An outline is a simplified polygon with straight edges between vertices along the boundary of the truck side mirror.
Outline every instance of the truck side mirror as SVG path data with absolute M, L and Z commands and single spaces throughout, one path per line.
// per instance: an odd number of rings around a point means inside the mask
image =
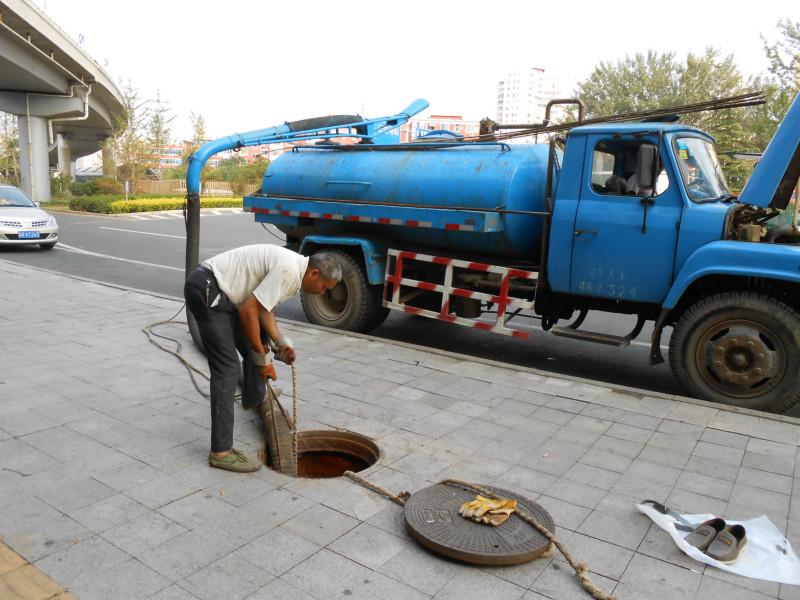
M 639 146 L 638 155 L 637 179 L 640 195 L 650 195 L 655 185 L 655 166 L 658 158 L 658 154 L 656 146 L 651 144 L 643 144 Z M 648 194 L 641 194 L 644 190 Z

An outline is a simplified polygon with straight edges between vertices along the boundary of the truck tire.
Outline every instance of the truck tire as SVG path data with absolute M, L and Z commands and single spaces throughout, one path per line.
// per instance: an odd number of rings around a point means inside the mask
M 800 402 L 800 315 L 788 305 L 774 298 L 751 292 L 726 292 L 702 299 L 683 314 L 676 325 L 670 343 L 670 362 L 673 372 L 688 394 L 694 397 L 750 409 L 784 413 Z
M 382 286 L 370 285 L 362 267 L 350 254 L 337 249 L 326 248 L 318 250 L 335 255 L 342 268 L 342 281 L 331 291 L 318 295 L 301 294 L 301 301 L 304 312 L 310 322 L 328 327 L 366 333 L 376 328 L 387 318 L 389 310 L 382 306 Z

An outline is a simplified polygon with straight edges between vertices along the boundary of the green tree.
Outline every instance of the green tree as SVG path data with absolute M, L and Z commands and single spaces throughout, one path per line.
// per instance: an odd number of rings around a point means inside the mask
M 752 82 L 745 82 L 732 56 L 722 57 L 717 49 L 707 48 L 703 54 L 688 54 L 685 60 L 678 60 L 673 52 L 661 54 L 654 51 L 627 57 L 617 62 L 601 62 L 589 76 L 578 85 L 578 95 L 585 103 L 588 118 L 694 103 L 714 98 L 740 94 L 752 88 Z M 725 154 L 734 151 L 751 149 L 752 143 L 748 125 L 753 116 L 746 108 L 689 114 L 682 117 L 681 122 L 703 129 L 715 137 L 723 168 L 733 188 L 741 188 L 749 168 Z
M 794 97 L 800 90 L 800 21 L 794 23 L 787 18 L 778 22 L 777 27 L 782 38 L 771 44 L 762 36 L 765 52 L 770 64 L 769 71 L 775 78 L 779 89 L 780 99 L 784 104 L 782 108 L 784 113 Z
M 113 175 L 116 180 L 129 180 L 134 187 L 137 180 L 144 177 L 147 164 L 150 158 L 150 151 L 145 136 L 147 123 L 149 118 L 148 101 L 140 98 L 139 93 L 129 79 L 126 84 L 122 84 L 123 106 L 122 111 L 114 115 L 112 125 L 112 134 L 107 141 L 110 151 L 103 155 L 110 155 L 113 165 Z
M 192 141 L 193 149 L 196 149 L 206 141 L 206 125 L 204 117 L 200 114 L 197 114 L 191 111 L 189 117 L 192 130 Z
M 192 131 L 192 136 L 190 144 L 184 156 L 184 161 L 182 166 L 184 179 L 188 165 L 188 160 L 197 149 L 207 140 L 205 117 L 190 110 L 189 118 Z M 201 182 L 211 181 L 220 179 L 219 175 L 210 167 L 206 164 L 201 173 Z
M 154 106 L 150 111 L 146 126 L 147 140 L 152 152 L 152 165 L 155 169 L 159 167 L 159 159 L 162 149 L 169 143 L 170 139 L 171 125 L 175 118 L 168 106 L 161 98 L 158 90 Z
M 0 112 L 0 180 L 15 185 L 19 185 L 19 147 L 17 121 L 17 117 L 7 113 Z
M 750 126 L 754 140 L 755 150 L 761 151 L 765 148 L 796 95 L 800 92 L 800 22 L 793 23 L 788 18 L 777 23 L 779 38 L 771 43 L 762 35 L 761 37 L 769 64 L 769 74 L 756 80 L 767 95 L 767 104 L 753 111 L 753 119 Z

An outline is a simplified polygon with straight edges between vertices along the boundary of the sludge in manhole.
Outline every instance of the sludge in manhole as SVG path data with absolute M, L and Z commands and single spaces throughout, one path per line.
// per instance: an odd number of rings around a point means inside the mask
M 325 478 L 342 476 L 345 471 L 359 472 L 366 469 L 376 463 L 380 458 L 380 450 L 374 442 L 365 436 L 351 432 L 317 430 L 301 431 L 298 435 L 298 476 L 309 478 Z
M 369 464 L 358 457 L 339 452 L 313 451 L 306 451 L 298 455 L 298 477 L 305 478 L 322 478 L 339 477 L 346 471 L 358 472 L 368 468 Z
M 380 449 L 370 438 L 353 432 L 330 430 L 309 430 L 298 432 L 298 476 L 306 478 L 329 478 L 342 476 L 345 471 L 363 471 L 378 462 L 381 457 Z M 286 414 L 279 408 L 277 399 L 274 395 L 258 407 L 266 430 L 264 454 L 265 462 L 270 468 L 285 474 L 294 475 L 294 467 L 292 459 L 292 432 Z

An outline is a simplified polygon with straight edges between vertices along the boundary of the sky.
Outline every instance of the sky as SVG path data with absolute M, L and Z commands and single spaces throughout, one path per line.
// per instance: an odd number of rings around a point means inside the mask
M 143 98 L 155 98 L 158 92 L 176 117 L 172 125 L 174 138 L 190 138 L 189 111 L 204 116 L 209 138 L 268 127 L 292 120 L 339 113 L 377 117 L 397 113 L 417 97 L 429 100 L 430 108 L 425 114 L 456 114 L 468 119 L 495 118 L 497 83 L 514 67 L 540 67 L 558 76 L 567 95 L 573 93 L 577 82 L 586 78 L 600 61 L 614 62 L 648 49 L 685 55 L 711 46 L 733 55 L 744 76 L 766 73 L 767 67 L 761 35 L 772 41 L 778 38 L 777 22 L 785 18 L 798 19 L 797 0 L 762 0 L 733 8 L 734 3 L 675 0 L 668 3 L 575 0 L 571 2 L 440 0 L 389 2 L 298 0 L 145 0 L 109 2 L 105 0 L 32 0 L 100 64 L 114 81 L 130 81 Z

